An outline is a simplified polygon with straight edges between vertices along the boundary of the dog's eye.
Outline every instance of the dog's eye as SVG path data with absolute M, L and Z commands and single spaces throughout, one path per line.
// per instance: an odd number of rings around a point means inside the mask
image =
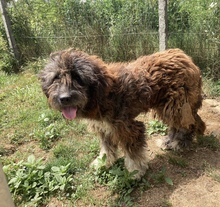
M 76 73 L 72 73 L 72 75 L 71 73 L 72 79 L 76 80 L 79 85 L 84 85 L 84 84 L 80 76 Z
M 53 79 L 53 81 L 54 81 L 60 78 L 59 74 L 56 74 Z

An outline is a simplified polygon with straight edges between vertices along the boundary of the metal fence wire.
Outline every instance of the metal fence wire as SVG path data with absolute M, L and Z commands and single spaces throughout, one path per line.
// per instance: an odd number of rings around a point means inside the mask
M 97 54 L 107 61 L 126 61 L 137 58 L 139 56 L 159 51 L 158 21 L 158 0 L 99 0 L 95 1 L 91 0 L 64 0 L 58 1 L 52 0 L 48 1 L 36 0 L 12 0 L 8 5 L 8 11 L 12 20 L 14 36 L 20 51 L 25 59 L 47 55 L 51 52 L 69 47 L 73 47 L 78 48 L 92 54 Z M 180 48 L 190 55 L 203 72 L 216 78 L 220 78 L 220 2 L 212 0 L 199 0 L 195 1 L 187 0 L 183 1 L 179 0 L 168 0 L 168 48 Z M 0 33 L 3 33 L 1 28 Z

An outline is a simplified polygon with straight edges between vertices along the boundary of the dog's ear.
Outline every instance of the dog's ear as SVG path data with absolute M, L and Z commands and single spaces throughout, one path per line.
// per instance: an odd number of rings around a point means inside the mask
M 72 63 L 73 63 L 73 68 L 72 66 L 73 71 L 77 72 L 81 80 L 87 88 L 88 95 L 90 96 L 93 101 L 94 102 L 99 100 L 106 96 L 109 91 L 110 85 L 112 84 L 112 80 L 110 76 L 110 75 L 107 74 L 107 69 L 105 64 L 101 59 L 96 56 L 90 56 L 86 54 L 82 56 L 74 59 Z
M 107 78 L 105 73 L 106 73 L 105 69 L 103 68 L 105 67 L 103 62 L 97 60 L 97 57 L 89 56 L 85 58 L 79 58 L 74 61 L 74 69 L 76 70 L 80 77 L 82 81 L 83 82 L 88 86 L 93 88 L 94 89 L 104 88 L 108 86 Z
M 89 86 L 90 85 L 96 84 L 99 78 L 98 76 L 101 75 L 98 73 L 100 73 L 99 69 L 94 65 L 95 64 L 84 59 L 77 59 L 79 60 L 75 60 L 73 64 L 74 64 L 74 68 L 75 70 L 81 78 L 84 83 Z
M 57 75 L 57 72 L 53 70 L 50 70 L 50 64 L 48 65 L 41 71 L 40 72 L 38 75 L 38 79 L 40 80 L 42 89 L 44 93 L 47 97 L 49 96 L 48 93 L 49 86 L 52 84 Z
M 45 95 L 48 97 L 48 90 L 50 86 L 59 74 L 58 71 L 59 67 L 61 67 L 63 66 L 58 64 L 62 64 L 60 62 L 61 56 L 63 53 L 63 51 L 59 51 L 50 54 L 50 58 L 44 68 L 38 75 L 38 79 L 40 80 L 42 89 Z

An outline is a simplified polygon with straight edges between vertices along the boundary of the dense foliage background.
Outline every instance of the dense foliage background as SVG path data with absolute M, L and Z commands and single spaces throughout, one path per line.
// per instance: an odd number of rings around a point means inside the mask
M 141 55 L 152 53 L 158 50 L 158 0 L 63 0 L 9 0 L 7 9 L 12 22 L 14 36 L 21 55 L 20 64 L 34 60 L 40 57 L 47 57 L 51 51 L 57 50 L 69 47 L 75 47 L 90 53 L 97 54 L 107 61 L 121 61 L 133 59 Z M 169 37 L 168 48 L 178 47 L 182 49 L 191 56 L 200 67 L 206 75 L 217 80 L 220 78 L 220 2 L 216 0 L 199 0 L 195 1 L 187 0 L 168 0 L 168 19 Z M 2 21 L 0 27 L 0 69 L 11 73 L 17 66 L 8 49 L 7 41 Z
M 9 50 L 3 22 L 0 17 L 0 160 L 3 164 L 12 196 L 17 207 L 34 206 L 119 206 L 133 207 L 145 205 L 171 207 L 173 194 L 180 201 L 185 190 L 185 200 L 189 198 L 194 203 L 198 201 L 198 192 L 201 194 L 201 204 L 212 199 L 212 203 L 219 203 L 216 193 L 219 188 L 216 183 L 220 181 L 220 168 L 216 165 L 220 147 L 219 136 L 219 102 L 214 99 L 205 100 L 201 111 L 202 117 L 206 121 L 208 129 L 205 136 L 197 137 L 191 149 L 183 153 L 159 151 L 151 134 L 158 140 L 167 133 L 167 126 L 145 115 L 139 117 L 146 125 L 146 139 L 148 139 L 150 156 L 150 168 L 140 182 L 131 179 L 131 175 L 124 167 L 123 158 L 118 160 L 111 168 L 106 169 L 104 165 L 106 157 L 100 159 L 101 167 L 96 170 L 88 168 L 90 164 L 99 153 L 99 140 L 96 134 L 88 132 L 86 128 L 86 123 L 77 121 L 66 122 L 60 113 L 49 109 L 45 96 L 43 96 L 37 74 L 52 51 L 73 47 L 78 48 L 92 54 L 100 55 L 105 61 L 127 61 L 159 50 L 158 25 L 158 0 L 7 0 L 7 10 L 11 19 L 13 32 L 20 55 L 20 61 L 15 60 Z M 211 97 L 220 96 L 220 0 L 168 0 L 168 12 L 169 48 L 179 47 L 192 57 L 202 70 L 204 79 L 203 84 L 204 96 Z M 206 183 L 215 182 L 211 191 L 206 189 Z M 195 184 L 197 189 L 201 191 L 195 191 Z

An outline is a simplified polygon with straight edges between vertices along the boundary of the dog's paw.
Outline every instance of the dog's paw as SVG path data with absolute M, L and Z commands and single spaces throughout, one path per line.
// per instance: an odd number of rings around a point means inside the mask
M 145 174 L 147 169 L 149 168 L 147 158 L 146 159 L 146 160 L 135 161 L 127 157 L 125 159 L 125 166 L 126 168 L 130 173 L 135 172 L 136 172 L 133 176 L 132 178 L 137 180 L 141 179 L 141 177 Z
M 90 163 L 90 168 L 99 169 L 97 168 L 101 167 L 100 160 L 102 158 L 97 157 L 94 161 Z
M 116 159 L 115 159 L 113 156 L 111 160 L 109 156 L 107 159 L 106 154 L 103 155 L 99 155 L 90 165 L 91 168 L 98 169 L 102 167 L 106 167 L 107 168 L 111 167 L 114 163 Z
M 168 137 L 163 138 L 165 139 L 160 139 L 156 140 L 156 142 L 157 146 L 161 148 L 163 150 L 169 150 L 180 151 L 181 149 L 180 144 L 179 146 L 179 141 L 177 140 L 172 140 Z
M 102 156 L 104 157 L 99 156 L 90 164 L 90 168 L 97 169 L 101 168 L 102 167 L 107 167 L 108 168 L 107 164 L 106 155 Z
M 134 173 L 132 177 L 132 179 L 136 180 L 140 180 L 145 174 L 147 170 L 148 168 L 149 170 L 149 168 L 148 164 L 145 164 L 145 166 L 140 166 L 142 167 L 137 166 L 129 169 L 126 169 L 131 173 L 135 172 Z

